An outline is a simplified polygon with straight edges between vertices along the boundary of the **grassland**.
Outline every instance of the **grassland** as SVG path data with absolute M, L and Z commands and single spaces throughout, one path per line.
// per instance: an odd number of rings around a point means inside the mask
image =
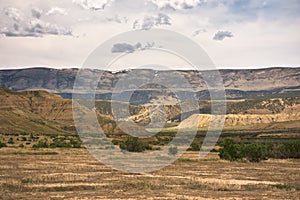
M 211 153 L 207 158 L 200 160 L 196 152 L 188 152 L 176 162 L 160 171 L 144 174 L 130 174 L 117 171 L 107 167 L 96 160 L 84 148 L 76 149 L 40 149 L 36 150 L 23 148 L 1 148 L 0 153 L 1 164 L 0 169 L 0 199 L 123 199 L 227 199 L 297 199 L 300 194 L 300 160 L 270 160 L 259 163 L 231 162 L 219 160 L 216 153 Z

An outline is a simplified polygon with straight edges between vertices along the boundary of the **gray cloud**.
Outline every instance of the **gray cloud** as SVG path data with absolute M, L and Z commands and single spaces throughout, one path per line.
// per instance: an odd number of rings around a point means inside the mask
M 128 18 L 126 17 L 121 17 L 118 15 L 113 16 L 115 17 L 108 17 L 107 18 L 106 17 L 107 21 L 111 22 L 122 23 L 127 23 L 128 22 Z
M 151 48 L 155 46 L 155 43 L 153 42 L 151 43 L 149 42 L 143 45 L 139 42 L 138 43 L 134 45 L 126 43 L 118 43 L 114 44 L 111 50 L 112 53 L 132 53 L 139 50 L 141 51 L 144 50 Z
M 148 30 L 155 26 L 167 25 L 171 25 L 171 19 L 168 15 L 161 13 L 157 14 L 159 15 L 153 16 L 145 16 L 141 23 L 139 20 L 135 20 L 133 24 L 133 29 L 137 29 Z
M 106 7 L 110 5 L 115 1 L 113 0 L 73 0 L 72 2 L 75 4 L 79 5 L 82 8 L 88 10 L 104 10 L 105 8 Z
M 207 32 L 206 29 L 199 29 L 195 31 L 194 31 L 192 35 L 194 37 L 195 37 L 201 33 L 203 33 Z
M 46 14 L 47 15 L 67 15 L 67 11 L 63 8 L 58 7 L 54 7 L 49 10 L 48 11 Z
M 39 19 L 41 16 L 43 12 L 42 10 L 36 7 L 35 7 L 31 9 L 32 17 Z
M 227 31 L 219 31 L 214 35 L 213 40 L 219 40 L 219 41 L 223 40 L 227 37 L 230 38 L 234 36 L 231 32 Z
M 151 3 L 158 7 L 159 9 L 164 10 L 164 9 L 169 10 L 175 10 L 173 11 L 179 10 L 183 10 L 190 9 L 194 8 L 198 6 L 203 2 L 205 2 L 205 0 L 147 0 Z
M 41 20 L 42 15 L 43 11 L 38 8 L 32 8 L 31 11 L 31 17 L 27 16 L 24 16 L 24 15 L 19 9 L 11 7 L 4 9 L 4 13 L 8 18 L 12 20 L 12 24 L 9 20 L 6 23 L 6 25 L 0 28 L 0 33 L 8 37 L 41 37 L 44 35 L 72 35 L 72 34 L 71 30 L 55 24 Z

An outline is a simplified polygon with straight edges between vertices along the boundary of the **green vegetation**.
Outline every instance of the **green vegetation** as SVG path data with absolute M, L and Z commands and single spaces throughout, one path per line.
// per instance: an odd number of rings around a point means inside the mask
M 176 155 L 178 153 L 178 149 L 175 145 L 174 147 L 170 147 L 168 150 L 168 153 L 171 155 Z
M 289 158 L 293 158 L 300 159 L 300 141 L 299 139 L 297 140 L 293 140 L 280 143 L 276 142 L 276 143 L 269 144 L 269 146 L 268 153 L 269 157 L 276 158 L 284 159 Z
M 262 160 L 266 160 L 267 158 L 267 154 L 266 147 L 262 145 L 258 144 L 245 144 L 243 148 L 243 155 L 246 159 L 247 160 L 251 162 L 260 162 Z
M 147 149 L 151 149 L 151 146 L 149 144 L 139 140 L 137 137 L 128 137 L 128 138 L 125 142 L 121 142 L 120 144 L 120 148 L 124 150 L 126 150 L 130 152 L 142 152 L 146 150 Z
M 8 142 L 6 143 L 10 144 L 14 144 L 14 142 L 13 138 L 9 138 Z
M 259 162 L 268 158 L 300 158 L 300 140 L 296 140 L 283 142 L 279 143 L 279 142 L 273 143 L 275 142 L 263 143 L 260 144 L 256 143 L 248 143 L 236 142 L 232 139 L 224 139 L 220 144 L 221 147 L 219 151 L 219 155 L 221 159 L 229 160 L 230 161 L 247 160 L 251 162 Z
M 231 139 L 226 139 L 220 143 L 221 148 L 219 151 L 219 155 L 221 159 L 227 160 L 231 161 L 242 160 L 243 156 L 243 147 L 241 144 L 237 143 L 236 143 Z
M 37 143 L 32 146 L 32 148 L 48 148 L 49 147 L 48 140 L 46 139 L 42 139 L 44 140 L 39 140 Z
M 200 142 L 198 141 L 193 141 L 189 148 L 188 147 L 188 151 L 200 151 Z
M 36 142 L 32 147 L 33 148 L 80 148 L 81 146 L 81 144 L 80 139 L 74 136 L 53 136 L 53 137 L 46 139 L 48 138 L 41 139 Z
M 8 146 L 4 143 L 3 144 L 0 140 L 0 148 Z

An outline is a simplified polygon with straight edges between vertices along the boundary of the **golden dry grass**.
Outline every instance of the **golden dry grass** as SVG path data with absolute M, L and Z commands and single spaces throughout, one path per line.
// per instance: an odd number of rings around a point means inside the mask
M 258 163 L 227 162 L 219 160 L 216 154 L 211 154 L 206 159 L 198 160 L 196 152 L 189 152 L 173 164 L 159 171 L 145 174 L 132 174 L 120 172 L 107 167 L 96 160 L 84 149 L 42 149 L 34 150 L 26 148 L 1 148 L 0 153 L 0 199 L 122 199 L 235 199 L 295 199 L 299 197 L 300 164 L 299 160 L 271 160 Z

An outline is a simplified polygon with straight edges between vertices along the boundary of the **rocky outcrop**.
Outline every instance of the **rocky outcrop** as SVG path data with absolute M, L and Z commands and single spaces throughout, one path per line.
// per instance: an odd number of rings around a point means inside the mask
M 284 113 L 276 114 L 263 114 L 259 115 L 253 114 L 229 114 L 225 116 L 225 121 L 224 126 L 227 127 L 239 127 L 252 125 L 265 124 L 272 124 L 284 122 L 296 121 L 300 120 L 300 113 L 298 112 L 288 113 L 282 112 Z M 178 126 L 178 128 L 183 129 L 185 129 L 193 127 L 208 127 L 214 116 L 209 114 L 195 114 L 182 121 Z M 299 126 L 300 128 L 300 123 Z

